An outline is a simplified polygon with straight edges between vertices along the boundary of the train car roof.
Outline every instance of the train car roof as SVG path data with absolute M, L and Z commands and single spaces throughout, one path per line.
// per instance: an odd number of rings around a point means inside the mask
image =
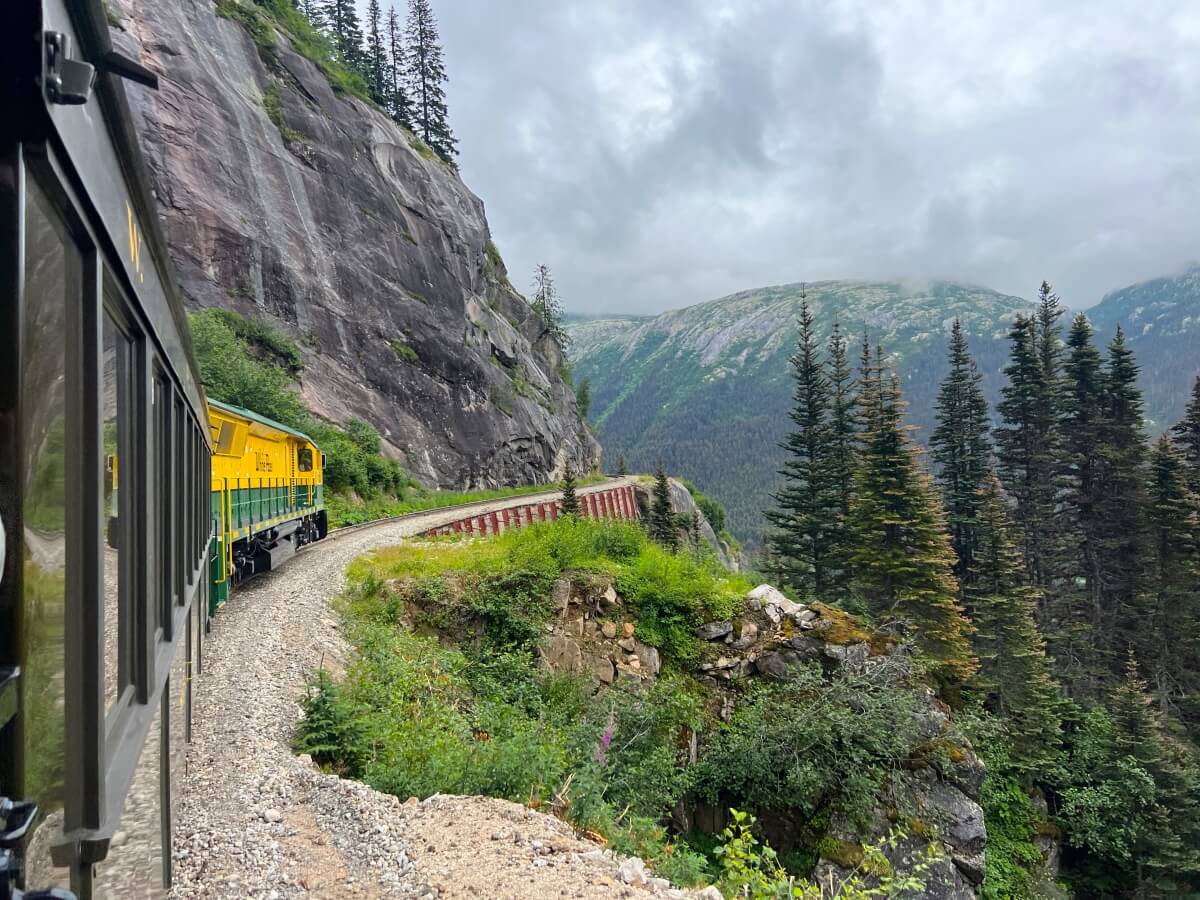
M 208 404 L 212 407 L 247 419 L 294 436 L 316 446 L 316 442 L 310 437 L 304 433 L 242 407 L 209 399 Z

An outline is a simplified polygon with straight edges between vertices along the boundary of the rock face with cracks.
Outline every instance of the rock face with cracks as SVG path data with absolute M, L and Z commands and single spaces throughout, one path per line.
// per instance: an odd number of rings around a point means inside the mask
M 471 488 L 546 481 L 559 477 L 569 462 L 578 473 L 596 465 L 600 449 L 579 418 L 560 350 L 511 284 L 490 237 L 482 203 L 450 168 L 370 103 L 334 91 L 319 67 L 296 51 L 281 29 L 254 34 L 237 20 L 216 15 L 212 2 L 114 1 L 116 47 L 160 75 L 159 91 L 127 90 L 185 299 L 191 307 L 225 307 L 280 326 L 302 351 L 301 391 L 310 410 L 336 423 L 360 416 L 379 429 L 389 453 L 430 486 Z M 267 15 L 247 1 L 250 16 Z

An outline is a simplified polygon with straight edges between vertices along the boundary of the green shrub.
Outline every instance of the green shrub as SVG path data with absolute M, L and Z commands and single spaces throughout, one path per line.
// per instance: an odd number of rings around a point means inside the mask
M 868 820 L 880 790 L 892 772 L 909 759 L 919 740 L 917 692 L 897 681 L 897 671 L 856 674 L 840 668 L 828 681 L 816 663 L 797 668 L 790 680 L 774 685 L 757 686 L 706 748 L 691 773 L 694 790 L 714 803 L 727 794 L 753 809 L 787 812 L 798 822 L 807 822 L 823 810 L 837 810 L 853 819 Z

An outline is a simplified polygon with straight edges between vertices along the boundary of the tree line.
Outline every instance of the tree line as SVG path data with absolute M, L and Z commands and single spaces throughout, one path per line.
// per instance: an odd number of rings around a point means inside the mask
M 448 79 L 436 21 L 430 0 L 408 0 L 406 17 L 403 26 L 395 6 L 389 5 L 386 16 L 378 0 L 369 0 L 365 23 L 360 19 L 354 0 L 292 0 L 312 25 L 327 36 L 341 62 L 365 79 L 370 97 L 397 122 L 417 135 L 443 160 L 452 164 L 457 152 L 457 143 L 450 126 L 444 85 Z
M 826 346 L 817 345 L 808 303 L 802 303 L 797 351 L 792 358 L 793 402 L 780 488 L 774 496 L 765 566 L 798 594 L 860 612 L 916 644 L 949 703 L 988 721 L 989 784 L 1014 787 L 1017 796 L 1041 794 L 1066 838 L 1065 868 L 1076 889 L 1086 896 L 1178 896 L 1200 888 L 1200 758 L 1195 743 L 1200 736 L 1200 377 L 1183 420 L 1152 444 L 1145 433 L 1137 364 L 1119 327 L 1102 351 L 1083 313 L 1063 328 L 1064 309 L 1050 285 L 1043 282 L 1035 311 L 1015 318 L 1008 335 L 1010 353 L 994 423 L 965 334 L 956 320 L 948 338 L 949 371 L 940 387 L 929 455 L 936 479 L 909 437 L 899 383 L 882 350 L 864 337 L 856 372 L 848 362 L 848 340 L 836 326 Z M 1002 896 L 1023 896 L 1016 883 L 1006 883 Z M 989 848 L 989 870 L 1004 854 Z

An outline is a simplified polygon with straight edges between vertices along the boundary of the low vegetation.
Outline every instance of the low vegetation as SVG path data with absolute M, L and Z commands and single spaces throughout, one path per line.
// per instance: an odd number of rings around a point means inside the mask
M 717 717 L 713 689 L 699 679 L 697 623 L 739 616 L 750 581 L 692 548 L 673 553 L 648 538 L 636 524 L 565 518 L 479 541 L 441 539 L 378 551 L 353 563 L 342 607 L 357 655 L 341 683 L 319 673 L 310 688 L 296 746 L 326 768 L 405 798 L 442 792 L 485 794 L 531 805 L 560 816 L 624 854 L 639 855 L 665 876 L 683 884 L 730 882 L 747 866 L 762 868 L 766 884 L 804 887 L 831 816 L 868 809 L 884 779 L 917 752 L 915 697 L 904 673 L 836 677 L 825 683 L 818 668 L 800 671 L 795 680 L 758 690 L 728 723 Z M 644 683 L 622 679 L 599 692 L 591 679 L 547 671 L 536 664 L 536 647 L 557 611 L 550 600 L 553 584 L 563 575 L 612 579 L 622 599 L 621 616 L 637 621 L 637 637 L 658 648 L 665 662 L 657 681 Z M 737 826 L 723 837 L 670 832 L 671 813 L 681 803 L 715 802 L 792 817 L 803 837 L 782 862 Z M 688 734 L 706 733 L 696 765 L 687 765 Z M 859 879 L 848 879 L 839 897 L 865 896 Z M 793 896 L 759 892 L 743 896 Z

